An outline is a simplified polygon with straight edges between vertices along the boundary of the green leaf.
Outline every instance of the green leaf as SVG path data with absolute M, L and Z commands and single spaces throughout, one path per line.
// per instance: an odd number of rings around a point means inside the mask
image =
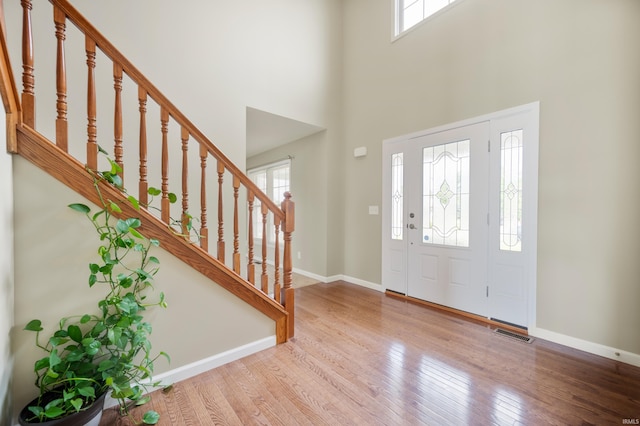
M 49 357 L 46 357 L 36 361 L 34 364 L 34 371 L 38 371 L 44 368 L 48 368 L 49 366 Z
M 152 245 L 157 247 L 160 246 L 160 242 L 156 239 L 149 239 L 151 245 L 152 243 Z
M 154 256 L 150 256 L 148 260 L 153 263 L 160 264 L 159 259 L 158 259 Z
M 83 396 L 88 397 L 94 398 L 95 396 L 95 389 L 91 386 L 84 386 L 78 388 L 78 393 Z
M 91 288 L 97 281 L 97 276 L 95 274 L 91 274 L 89 277 L 89 279 L 88 283 Z
M 147 396 L 137 399 L 135 405 L 137 406 L 141 406 L 151 401 L 151 398 L 148 394 Z
M 54 368 L 56 366 L 61 363 L 61 359 L 58 354 L 57 351 L 58 350 L 52 350 L 49 355 L 49 362 L 50 368 Z
M 157 188 L 153 187 L 149 187 L 148 190 L 148 194 L 153 196 L 157 196 L 161 194 L 161 190 Z
M 62 345 L 68 342 L 70 340 L 69 339 L 65 337 L 54 336 L 49 339 L 50 344 L 54 347 Z
M 150 410 L 143 415 L 143 420 L 144 424 L 155 425 L 159 420 L 160 416 L 156 411 Z
M 73 406 L 76 411 L 76 412 L 80 411 L 83 405 L 83 400 L 80 398 L 75 398 L 70 401 L 71 405 Z
M 80 321 L 81 324 L 85 324 L 91 321 L 91 316 L 87 314 L 83 315 Z
M 38 332 L 43 330 L 40 320 L 34 319 L 29 322 L 24 328 L 24 330 L 33 331 Z
M 69 336 L 72 340 L 76 342 L 81 343 L 82 339 L 83 338 L 82 333 L 79 327 L 75 325 L 70 325 L 68 328 L 68 332 Z
M 89 266 L 91 273 L 96 274 L 99 270 L 99 265 L 98 265 L 94 263 L 90 263 Z
M 140 206 L 139 201 L 134 197 L 130 195 L 128 198 L 127 198 L 132 205 L 136 210 L 139 210 Z
M 48 418 L 52 419 L 57 417 L 63 414 L 64 412 L 61 408 L 56 406 L 53 406 L 48 408 L 44 411 L 44 415 Z
M 129 230 L 129 225 L 125 220 L 119 219 L 116 224 L 116 228 L 118 232 L 123 233 L 127 233 Z
M 76 211 L 87 214 L 90 212 L 90 209 L 87 205 L 79 203 L 74 203 L 69 205 L 68 206 L 68 207 Z
M 118 213 L 122 213 L 122 211 L 118 204 L 112 201 L 110 201 L 109 204 L 109 209 L 113 212 Z
M 168 196 L 168 198 L 171 204 L 175 203 L 177 201 L 177 197 L 175 193 L 169 193 Z
M 138 232 L 138 231 L 133 228 L 129 228 L 129 232 L 135 237 L 141 239 L 145 238 Z

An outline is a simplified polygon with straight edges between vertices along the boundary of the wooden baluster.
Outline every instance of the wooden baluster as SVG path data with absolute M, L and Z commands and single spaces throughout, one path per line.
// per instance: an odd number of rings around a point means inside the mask
M 263 292 L 268 293 L 268 285 L 267 262 L 267 219 L 268 209 L 266 203 L 261 202 L 262 226 L 262 255 L 261 262 L 262 260 L 261 287 Z
M 190 226 L 188 198 L 188 148 L 189 134 L 188 130 L 183 126 L 181 130 L 182 150 L 183 154 L 182 159 L 182 213 L 181 220 L 182 232 L 186 239 L 189 239 L 190 232 L 189 227 Z
M 22 47 L 23 74 L 22 72 L 23 91 L 21 98 L 22 103 L 23 123 L 35 129 L 35 96 L 34 55 L 31 14 L 32 6 L 31 0 L 22 0 L 21 3 L 23 10 Z
M 54 5 L 54 13 L 55 33 L 57 41 L 56 70 L 56 92 L 57 98 L 56 107 L 57 111 L 56 126 L 56 145 L 65 152 L 68 152 L 68 134 L 67 111 L 67 94 L 66 69 L 64 43 L 66 36 L 66 16 L 62 10 Z
M 201 192 L 200 196 L 201 202 L 201 218 L 200 241 L 200 245 L 202 249 L 208 252 L 208 238 L 207 215 L 206 192 L 206 165 L 208 152 L 205 145 L 201 143 L 200 148 L 201 179 Z
M 223 163 L 219 160 L 217 164 L 218 182 L 218 230 L 217 253 L 217 257 L 220 262 L 225 263 L 225 245 L 224 240 L 223 217 L 223 177 L 225 168 Z
M 252 190 L 248 190 L 248 261 L 247 270 L 248 280 L 251 284 L 255 284 L 255 275 L 254 252 L 254 237 L 253 220 L 254 206 L 255 196 Z
M 284 240 L 284 292 L 284 306 L 289 314 L 288 333 L 288 337 L 292 338 L 294 334 L 294 307 L 295 303 L 294 290 L 291 286 L 292 282 L 292 267 L 291 244 L 291 235 L 295 228 L 295 203 L 291 200 L 291 196 L 290 192 L 284 192 L 285 200 L 282 202 L 281 207 L 285 215 L 283 224 Z
M 123 69 L 121 65 L 114 63 L 113 70 L 115 98 L 114 109 L 114 161 L 119 165 L 122 170 L 119 174 L 124 186 L 124 173 L 123 150 L 123 135 L 122 112 L 122 97 Z
M 146 118 L 146 114 L 147 94 L 146 90 L 139 86 L 138 90 L 138 94 L 140 118 L 139 141 L 139 191 L 138 198 L 141 204 L 145 206 L 145 208 L 148 203 L 147 158 L 147 141 Z
M 168 224 L 170 223 L 170 207 L 168 177 L 169 160 L 168 155 L 168 129 L 169 113 L 165 107 L 161 107 L 161 125 L 162 141 L 161 178 L 161 220 Z
M 85 45 L 87 60 L 88 75 L 87 86 L 87 115 L 88 119 L 87 130 L 88 139 L 87 144 L 87 167 L 92 170 L 97 170 L 97 160 L 98 148 L 97 144 L 96 107 L 95 71 L 96 64 L 95 60 L 96 56 L 96 43 L 87 36 L 85 41 Z
M 279 242 L 280 226 L 281 221 L 276 216 L 274 219 L 275 236 L 274 259 L 274 298 L 276 302 L 281 303 L 281 296 L 280 273 L 280 240 Z
M 239 219 L 238 200 L 239 192 L 240 180 L 236 175 L 233 178 L 234 210 L 234 222 L 233 263 L 233 269 L 239 276 L 240 272 L 240 264 L 239 241 Z

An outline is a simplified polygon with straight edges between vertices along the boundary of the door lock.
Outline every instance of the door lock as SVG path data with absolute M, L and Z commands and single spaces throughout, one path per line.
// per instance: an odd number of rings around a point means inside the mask
M 409 229 L 416 229 L 415 225 L 414 224 L 410 224 L 408 225 Z

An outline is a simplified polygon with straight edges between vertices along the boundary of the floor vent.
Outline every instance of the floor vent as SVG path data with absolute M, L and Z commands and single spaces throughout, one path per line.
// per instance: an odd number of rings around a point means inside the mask
M 493 331 L 497 334 L 517 340 L 526 343 L 532 343 L 534 339 L 534 338 L 516 333 L 502 329 L 498 328 Z

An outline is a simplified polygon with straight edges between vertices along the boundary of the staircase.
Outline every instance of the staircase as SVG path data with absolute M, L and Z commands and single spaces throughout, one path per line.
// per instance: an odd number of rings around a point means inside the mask
M 99 147 L 113 154 L 113 158 L 123 169 L 122 177 L 125 187 L 149 209 L 123 211 L 124 216 L 139 216 L 144 224 L 142 231 L 147 237 L 158 239 L 163 248 L 273 320 L 277 343 L 285 342 L 294 335 L 294 291 L 292 287 L 291 235 L 294 229 L 294 204 L 287 192 L 280 206 L 276 205 L 131 63 L 66 0 L 49 0 L 53 8 L 52 38 L 55 33 L 55 69 L 45 71 L 55 73 L 55 114 L 55 132 L 48 138 L 36 128 L 36 108 L 54 108 L 37 102 L 33 32 L 31 14 L 33 7 L 51 7 L 44 2 L 20 1 L 23 9 L 22 54 L 22 94 L 18 94 L 9 60 L 4 25 L 2 29 L 0 68 L 2 80 L 0 90 L 7 115 L 7 151 L 22 156 L 92 202 L 99 203 L 89 170 L 100 170 Z M 84 148 L 78 152 L 69 145 L 79 128 L 69 125 L 68 110 L 79 105 L 69 105 L 65 48 L 68 31 L 74 31 L 73 37 L 83 37 L 86 55 L 86 100 L 86 131 L 82 128 Z M 106 93 L 96 77 L 97 54 L 111 63 L 113 78 L 109 84 L 113 99 L 113 138 L 98 137 L 97 93 Z M 268 223 L 276 227 L 272 246 L 263 237 L 258 248 L 254 242 L 254 223 L 261 223 L 261 236 L 268 236 Z M 147 199 L 150 182 L 157 182 L 161 192 L 157 201 Z M 125 136 L 125 128 L 135 118 L 137 125 L 135 142 Z M 101 190 L 105 196 L 115 199 L 124 197 L 117 189 L 105 185 Z M 134 90 L 135 105 L 123 95 L 125 88 Z M 150 111 L 159 112 L 159 125 L 151 125 Z M 180 212 L 173 211 L 169 199 L 177 195 Z M 183 225 L 192 219 L 197 228 L 188 229 Z M 161 158 L 161 164 L 154 163 L 150 158 Z M 274 265 L 270 274 L 267 270 L 268 262 Z

